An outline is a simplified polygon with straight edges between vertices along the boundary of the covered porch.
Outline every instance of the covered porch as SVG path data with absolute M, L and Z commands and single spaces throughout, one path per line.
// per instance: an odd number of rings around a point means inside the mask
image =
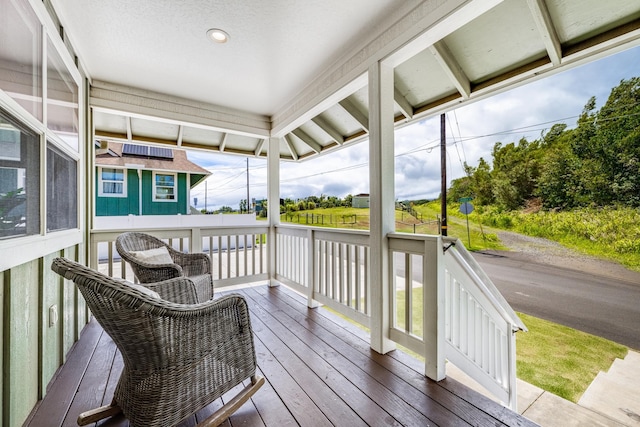
M 370 349 L 367 332 L 323 309 L 308 309 L 305 298 L 283 287 L 258 286 L 233 290 L 246 298 L 250 308 L 260 374 L 266 378 L 265 386 L 222 425 L 229 426 L 318 426 L 347 425 L 351 426 L 428 425 L 462 426 L 466 425 L 527 426 L 536 424 L 483 396 L 452 379 L 435 382 L 422 375 L 422 364 L 416 359 L 398 350 L 382 355 Z M 24 426 L 74 425 L 78 413 L 109 403 L 122 367 L 122 360 L 112 341 L 94 320 L 90 322 L 69 354 L 67 362 L 51 383 L 45 396 Z M 193 426 L 221 406 L 223 402 L 217 400 L 179 425 Z M 129 426 L 128 421 L 122 416 L 100 422 L 101 426 Z
M 394 230 L 395 129 L 539 78 L 640 44 L 640 4 L 626 0 L 416 0 L 304 1 L 259 2 L 27 0 L 1 0 L 7 38 L 17 42 L 1 47 L 0 113 L 14 135 L 29 127 L 34 151 L 20 155 L 14 169 L 25 169 L 34 187 L 27 190 L 34 205 L 27 235 L 0 240 L 3 338 L 2 425 L 74 425 L 77 413 L 108 401 L 120 368 L 116 348 L 93 321 L 78 290 L 49 270 L 53 257 L 63 256 L 118 276 L 133 279 L 114 256 L 113 241 L 122 230 L 98 230 L 94 208 L 98 182 L 95 161 L 96 142 L 126 142 L 265 158 L 268 170 L 267 199 L 274 208 L 280 198 L 280 161 L 306 161 L 355 143 L 369 144 L 370 227 L 368 231 L 329 230 L 280 224 L 278 209 L 270 209 L 267 222 L 246 227 L 210 226 L 142 229 L 185 251 L 210 253 L 217 292 L 226 293 L 225 287 L 266 282 L 268 286 L 238 290 L 249 300 L 259 351 L 259 366 L 268 383 L 230 422 L 261 425 L 526 425 L 530 423 L 515 413 L 515 331 L 526 328 L 460 242 L 435 235 L 406 235 Z M 445 377 L 449 361 L 464 371 L 503 403 L 503 407 Z M 55 156 L 43 156 L 48 146 L 64 153 L 73 169 L 57 194 L 44 186 L 55 182 Z M 223 51 L 204 36 L 212 26 L 226 27 L 232 34 Z M 368 334 L 318 309 L 321 304 L 367 328 Z M 55 194 L 69 195 L 70 215 L 58 214 Z M 397 343 L 425 358 L 422 364 L 396 350 Z M 100 245 L 106 248 L 106 264 L 99 259 Z M 76 220 L 61 224 L 55 220 L 69 216 Z

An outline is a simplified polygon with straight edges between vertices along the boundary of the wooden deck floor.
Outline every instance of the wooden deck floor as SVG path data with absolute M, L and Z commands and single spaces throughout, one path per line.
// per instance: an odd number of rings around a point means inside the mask
M 425 426 L 429 425 L 452 426 L 532 426 L 536 424 L 449 378 L 437 383 L 423 376 L 421 363 L 398 350 L 381 356 L 369 348 L 366 332 L 322 309 L 308 309 L 303 298 L 283 287 L 271 288 L 261 286 L 235 291 L 245 296 L 250 307 L 260 374 L 266 378 L 265 385 L 222 426 L 400 426 Z M 78 413 L 109 403 L 122 368 L 122 360 L 113 342 L 93 320 L 84 330 L 80 339 L 69 354 L 67 363 L 61 368 L 48 388 L 48 393 L 35 409 L 25 426 L 75 426 Z M 219 400 L 182 423 L 181 427 L 192 426 L 209 415 L 222 404 Z M 129 426 L 126 419 L 119 417 L 98 422 L 97 426 Z

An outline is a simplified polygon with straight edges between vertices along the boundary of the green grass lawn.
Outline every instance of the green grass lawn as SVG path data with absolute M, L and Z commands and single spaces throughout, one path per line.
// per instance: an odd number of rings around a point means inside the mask
M 595 378 L 599 371 L 607 371 L 613 362 L 615 358 L 624 358 L 628 351 L 627 347 L 599 337 L 524 314 L 518 314 L 530 331 L 523 333 L 518 333 L 516 341 L 517 355 L 517 377 L 523 380 L 573 402 L 577 402 L 590 384 Z

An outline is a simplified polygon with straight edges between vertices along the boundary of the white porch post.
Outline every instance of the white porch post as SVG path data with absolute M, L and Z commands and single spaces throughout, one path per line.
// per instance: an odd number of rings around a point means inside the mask
M 436 381 L 440 381 L 446 377 L 445 343 L 445 285 L 444 281 L 445 269 L 443 254 L 442 238 L 438 237 L 435 241 L 425 241 L 425 260 L 423 270 L 424 285 L 423 300 L 424 313 L 423 324 L 423 332 L 425 348 L 425 375 Z
M 267 162 L 268 160 L 267 191 L 268 209 L 267 214 L 269 229 L 267 237 L 267 262 L 269 281 L 269 286 L 277 286 L 280 284 L 274 279 L 276 271 L 276 227 L 280 221 L 280 195 L 279 190 L 280 178 L 280 164 L 279 149 L 280 139 L 272 137 L 268 141 Z
M 387 234 L 395 230 L 394 207 L 394 106 L 393 68 L 381 62 L 377 62 L 369 68 L 368 74 L 370 111 L 369 115 L 370 221 L 370 241 L 371 261 L 370 265 L 371 291 L 371 348 L 383 354 L 395 349 L 395 343 L 388 338 L 391 319 L 390 294 L 390 270 Z

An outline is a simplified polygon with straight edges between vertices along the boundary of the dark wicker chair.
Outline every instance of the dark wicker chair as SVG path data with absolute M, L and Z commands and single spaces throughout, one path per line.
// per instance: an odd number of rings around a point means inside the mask
M 148 234 L 139 232 L 127 232 L 119 235 L 116 240 L 116 249 L 122 258 L 130 264 L 140 283 L 153 283 L 184 276 L 191 280 L 196 288 L 199 302 L 213 298 L 214 290 L 211 272 L 211 259 L 206 253 L 184 253 L 176 250 L 161 240 Z M 145 262 L 136 257 L 132 252 L 161 248 L 165 247 L 174 263 L 158 264 L 153 264 Z
M 76 283 L 96 319 L 111 337 L 122 354 L 124 366 L 111 404 L 82 414 L 78 417 L 78 425 L 85 425 L 122 412 L 129 420 L 131 426 L 172 426 L 204 407 L 250 377 L 251 383 L 199 426 L 215 426 L 221 423 L 250 398 L 265 381 L 256 375 L 256 359 L 248 308 L 242 296 L 234 294 L 196 304 L 186 304 L 197 300 L 192 283 L 183 277 L 172 279 L 162 283 L 146 285 L 139 290 L 121 280 L 112 278 L 75 262 L 62 258 L 55 258 L 51 270 Z M 177 299 L 170 301 L 148 295 L 147 287 Z

